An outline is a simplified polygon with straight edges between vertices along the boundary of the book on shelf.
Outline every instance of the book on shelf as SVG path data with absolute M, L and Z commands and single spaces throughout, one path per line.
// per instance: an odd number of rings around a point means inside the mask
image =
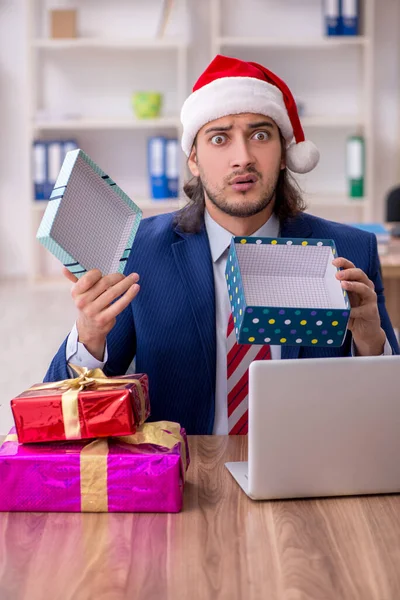
M 340 15 L 340 22 L 339 26 L 340 34 L 344 36 L 355 36 L 359 34 L 359 0 L 341 0 Z
M 325 35 L 330 36 L 355 36 L 359 34 L 359 0 L 324 0 L 323 5 L 323 11 Z
M 56 140 L 35 140 L 33 144 L 33 173 L 34 195 L 35 201 L 48 200 L 52 191 L 63 161 L 67 152 L 77 148 L 77 142 L 72 139 L 58 139 Z
M 169 199 L 178 197 L 179 176 L 179 148 L 177 139 L 170 139 L 163 136 L 151 136 L 148 140 L 148 168 L 150 191 L 150 197 L 155 200 Z
M 335 36 L 339 35 L 340 19 L 340 0 L 324 0 L 323 7 L 324 12 L 324 16 L 325 34 L 328 36 Z
M 166 139 L 166 174 L 167 178 L 168 198 L 178 198 L 179 174 L 179 156 L 180 156 L 178 139 Z

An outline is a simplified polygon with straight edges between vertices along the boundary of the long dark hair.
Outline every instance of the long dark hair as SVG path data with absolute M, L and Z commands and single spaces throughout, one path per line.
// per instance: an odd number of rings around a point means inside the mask
M 204 221 L 205 202 L 203 185 L 199 177 L 194 177 L 183 185 L 183 191 L 190 201 L 175 215 L 175 225 L 178 225 L 181 231 L 188 233 L 198 233 L 202 228 Z M 297 214 L 305 210 L 306 205 L 302 197 L 300 187 L 285 167 L 280 173 L 277 184 L 274 211 L 281 223 L 286 219 L 295 217 Z M 282 138 L 282 145 L 283 153 L 285 152 L 283 140 Z

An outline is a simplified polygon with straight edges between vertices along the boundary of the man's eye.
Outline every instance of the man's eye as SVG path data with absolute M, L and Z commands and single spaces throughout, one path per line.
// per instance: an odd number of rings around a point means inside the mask
M 216 135 L 211 138 L 211 142 L 215 145 L 221 145 L 225 140 L 225 136 L 223 135 L 217 134 L 219 135 Z
M 256 132 L 253 137 L 257 140 L 260 141 L 264 141 L 268 139 L 269 139 L 269 135 L 267 132 L 263 131 L 258 131 L 260 132 Z

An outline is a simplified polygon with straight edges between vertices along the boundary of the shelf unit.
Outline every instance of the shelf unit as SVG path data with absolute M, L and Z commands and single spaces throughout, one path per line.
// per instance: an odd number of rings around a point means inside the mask
M 179 130 L 181 126 L 179 118 L 174 116 L 169 117 L 162 117 L 155 119 L 151 119 L 121 118 L 100 117 L 93 119 L 88 118 L 76 119 L 71 119 L 49 120 L 48 121 L 38 120 L 34 121 L 33 126 L 35 132 L 39 133 L 45 131 L 69 131 L 106 130 L 114 130 L 123 129 L 121 130 L 139 129 L 158 130 L 164 128 L 175 128 Z
M 155 38 L 137 38 L 133 39 L 125 38 L 106 38 L 102 37 L 96 38 L 83 38 L 63 39 L 57 39 L 37 38 L 32 40 L 32 46 L 37 49 L 56 50 L 60 49 L 63 50 L 94 49 L 105 48 L 119 50 L 129 50 L 131 49 L 160 51 L 158 50 L 177 49 L 186 50 L 187 44 L 184 40 L 177 38 L 163 38 L 159 39 Z
M 135 202 L 144 212 L 149 213 L 155 214 L 163 212 L 168 212 L 176 210 L 184 206 L 185 202 L 182 198 L 170 199 L 164 199 L 154 200 L 143 198 L 135 198 Z M 48 202 L 44 200 L 42 201 L 37 201 L 32 208 L 33 212 L 43 214 L 47 206 Z
M 304 129 L 310 128 L 331 129 L 336 129 L 354 127 L 363 127 L 363 120 L 356 115 L 345 115 L 329 116 L 321 115 L 319 116 L 305 116 L 300 118 Z
M 333 37 L 329 38 L 325 37 L 305 38 L 271 38 L 222 36 L 216 36 L 213 42 L 214 50 L 218 51 L 218 48 L 227 47 L 245 47 L 268 48 L 279 48 L 300 49 L 313 48 L 321 50 L 333 49 L 338 47 L 359 46 L 366 46 L 371 42 L 368 36 L 360 35 L 353 38 L 349 37 Z M 219 19 L 218 10 L 218 6 L 214 10 L 214 17 L 215 21 Z M 216 4 L 219 1 L 215 0 Z
M 297 20 L 293 14 L 291 36 L 290 25 L 281 29 L 268 19 L 270 9 L 271 15 L 275 20 L 281 11 L 283 23 L 288 14 L 297 10 L 285 0 L 267 0 L 263 3 L 261 15 L 260 3 L 255 0 L 248 0 L 255 5 L 247 8 L 253 15 L 253 21 L 232 17 L 233 5 L 227 18 L 227 0 L 211 0 L 211 55 L 224 54 L 261 63 L 276 72 L 287 82 L 297 100 L 296 84 L 299 88 L 299 68 L 309 80 L 308 62 L 321 72 L 332 60 L 336 60 L 335 66 L 347 61 L 348 56 L 357 66 L 357 84 L 352 83 L 359 110 L 339 109 L 337 114 L 333 111 L 327 114 L 319 113 L 327 107 L 321 102 L 317 107 L 315 102 L 310 102 L 315 110 L 305 111 L 300 117 L 306 136 L 314 141 L 316 136 L 328 150 L 325 154 L 321 151 L 321 164 L 314 172 L 304 177 L 295 176 L 303 190 L 310 212 L 334 220 L 367 222 L 374 219 L 379 212 L 374 204 L 375 191 L 373 98 L 374 64 L 374 16 L 376 8 L 375 0 L 361 0 L 362 15 L 362 34 L 352 37 L 338 36 L 332 37 L 323 35 L 321 1 L 308 2 L 306 7 L 298 6 Z M 346 136 L 357 132 L 363 135 L 365 142 L 365 196 L 361 199 L 349 198 L 346 194 L 346 184 L 344 168 Z M 338 189 L 326 190 L 327 185 L 318 186 L 318 170 L 322 170 L 325 161 L 325 172 L 329 172 L 327 165 L 331 159 L 339 167 L 338 179 L 333 182 Z M 265 23 L 265 36 L 258 35 L 257 23 Z M 314 29 L 307 28 L 307 18 L 311 15 Z M 283 73 L 273 67 L 275 63 L 282 66 Z M 314 15 L 301 13 L 306 10 L 314 9 Z M 334 151 L 330 141 L 334 138 L 337 147 Z M 321 16 L 319 31 L 316 10 Z M 315 91 L 320 92 L 316 87 L 320 82 L 313 82 Z M 255 14 L 255 6 L 259 7 L 259 13 Z M 332 77 L 339 76 L 333 69 Z M 233 29 L 236 23 L 236 29 L 233 33 L 229 28 Z M 304 56 L 304 65 L 299 62 Z M 252 29 L 245 31 L 249 24 Z M 340 186 L 336 184 L 340 177 Z M 342 145 L 338 140 L 341 135 Z M 339 165 L 342 157 L 343 165 Z
M 124 144 L 143 144 L 147 135 L 164 134 L 173 137 L 181 138 L 180 109 L 188 91 L 187 78 L 187 66 L 189 42 L 185 27 L 179 35 L 161 37 L 141 37 L 140 28 L 134 37 L 125 37 L 129 29 L 125 20 L 125 34 L 119 29 L 109 34 L 104 31 L 104 25 L 100 23 L 101 33 L 82 31 L 82 37 L 70 39 L 52 39 L 48 37 L 44 24 L 49 3 L 45 0 L 27 0 L 28 28 L 28 76 L 29 80 L 27 143 L 30 148 L 35 139 L 58 139 L 64 137 L 77 139 L 79 145 L 103 168 L 113 175 L 112 163 L 118 164 L 118 144 L 122 136 Z M 170 77 L 175 81 L 173 102 L 167 102 L 159 118 L 138 120 L 129 106 L 129 96 L 123 110 L 89 111 L 75 111 L 74 93 L 65 111 L 46 110 L 46 65 L 50 65 L 52 76 L 56 72 L 57 80 L 66 85 L 69 77 L 75 77 L 89 65 L 93 66 L 93 83 L 99 85 L 99 69 L 106 61 L 105 70 L 108 74 L 116 63 L 120 70 L 126 67 L 127 78 L 132 77 L 129 71 L 131 63 L 144 73 L 148 60 L 150 65 L 144 78 L 148 85 L 139 89 L 156 89 L 164 93 L 162 85 L 166 77 L 166 69 L 171 68 Z M 30 271 L 32 282 L 56 282 L 61 265 L 36 242 L 36 232 L 47 205 L 47 201 L 35 201 L 32 183 L 30 205 L 31 239 L 31 260 Z M 146 186 L 145 160 L 146 146 L 139 152 L 143 165 L 138 186 L 127 165 L 123 174 L 121 186 L 142 209 L 144 217 L 176 210 L 185 204 L 181 198 L 154 201 L 143 193 Z M 113 12 L 120 10 L 131 11 L 143 9 L 137 4 L 130 6 L 123 2 L 118 7 L 118 0 L 108 9 Z M 94 2 L 76 2 L 77 11 L 87 11 Z M 115 153 L 115 157 L 104 164 L 104 148 L 110 144 L 109 154 Z M 180 181 L 185 175 L 185 162 L 183 154 L 180 166 Z M 179 0 L 179 8 L 187 15 L 187 0 Z M 125 82 L 120 79 L 116 81 L 126 92 Z M 70 86 L 73 93 L 77 87 L 74 79 Z M 121 177 L 115 175 L 115 179 L 119 184 Z M 85 107 L 89 107 L 89 100 L 85 99 Z M 30 178 L 33 183 L 32 166 Z M 96 100 L 91 98 L 94 108 Z M 101 156 L 97 160 L 97 149 Z M 90 93 L 90 87 L 83 88 Z

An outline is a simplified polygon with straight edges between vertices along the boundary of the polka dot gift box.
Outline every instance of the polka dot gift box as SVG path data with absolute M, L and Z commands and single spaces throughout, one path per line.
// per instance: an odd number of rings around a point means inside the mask
M 234 320 L 237 342 L 244 344 L 259 344 L 337 347 L 342 345 L 345 337 L 350 311 L 350 304 L 348 296 L 335 276 L 338 269 L 331 264 L 337 254 L 334 240 L 321 239 L 234 237 L 231 242 L 226 269 L 226 279 L 229 297 Z

